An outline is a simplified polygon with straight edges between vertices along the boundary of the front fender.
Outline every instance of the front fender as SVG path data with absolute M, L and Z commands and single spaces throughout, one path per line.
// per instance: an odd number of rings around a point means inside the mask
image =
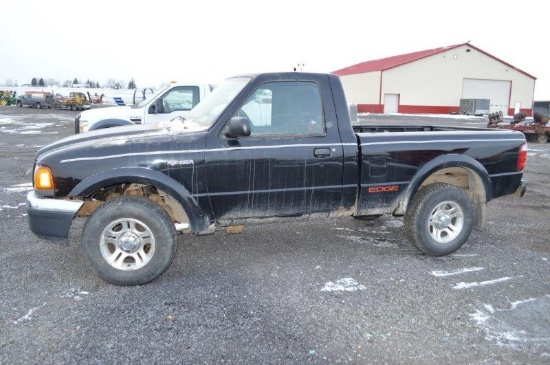
M 135 123 L 132 122 L 127 120 L 121 119 L 105 119 L 97 122 L 90 126 L 89 131 L 100 129 L 115 127 L 120 126 L 134 125 Z
M 87 196 L 100 189 L 109 186 L 124 183 L 135 183 L 154 186 L 170 195 L 180 203 L 185 211 L 190 221 L 190 228 L 192 232 L 199 232 L 205 230 L 209 225 L 208 217 L 200 207 L 197 201 L 185 187 L 170 177 L 160 172 L 144 168 L 133 168 L 119 168 L 100 172 L 85 179 L 75 186 L 69 194 L 69 197 L 80 197 Z
M 428 177 L 437 171 L 447 168 L 458 167 L 464 168 L 472 172 L 478 176 L 483 186 L 485 193 L 486 202 L 492 199 L 492 186 L 489 174 L 482 164 L 468 156 L 456 154 L 450 154 L 446 155 L 440 156 L 430 161 L 421 167 L 414 176 L 400 198 L 396 209 L 395 214 L 404 214 L 411 200 L 422 184 L 426 179 Z

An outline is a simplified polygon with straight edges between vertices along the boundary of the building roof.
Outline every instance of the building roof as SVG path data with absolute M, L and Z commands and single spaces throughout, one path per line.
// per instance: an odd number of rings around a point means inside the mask
M 405 54 L 364 62 L 331 72 L 334 74 L 341 76 L 351 75 L 377 71 L 383 71 L 435 55 L 449 50 L 463 46 L 467 46 L 480 52 L 491 58 L 496 60 L 519 72 L 533 79 L 537 78 L 509 64 L 474 46 L 467 42 L 459 44 L 443 47 L 431 49 Z

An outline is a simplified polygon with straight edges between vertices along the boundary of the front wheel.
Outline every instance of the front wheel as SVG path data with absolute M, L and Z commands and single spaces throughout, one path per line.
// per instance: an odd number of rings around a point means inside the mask
M 125 196 L 102 205 L 88 218 L 82 233 L 82 245 L 85 256 L 99 276 L 108 282 L 119 285 L 138 285 L 152 281 L 166 271 L 174 258 L 176 250 L 176 236 L 175 227 L 168 213 L 157 204 L 144 197 Z
M 441 183 L 435 183 L 422 188 L 417 192 L 405 217 L 405 229 L 408 237 L 421 251 L 429 255 L 436 256 L 448 255 L 458 250 L 468 239 L 472 231 L 474 214 L 473 203 L 464 190 L 453 185 Z

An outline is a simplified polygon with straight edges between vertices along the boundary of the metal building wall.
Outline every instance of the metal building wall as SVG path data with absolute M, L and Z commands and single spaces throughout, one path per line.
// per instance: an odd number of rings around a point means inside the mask
M 435 55 L 381 72 L 375 72 L 346 76 L 342 77 L 346 94 L 352 96 L 360 112 L 369 109 L 378 112 L 383 112 L 383 102 L 385 94 L 399 94 L 399 113 L 458 113 L 462 94 L 463 80 L 470 79 L 511 81 L 511 87 L 508 114 L 513 114 L 515 103 L 520 102 L 521 110 L 531 114 L 532 110 L 535 80 L 527 75 L 471 47 L 464 45 Z
M 348 103 L 354 103 L 358 105 L 358 111 L 363 113 L 368 112 L 377 113 L 381 113 L 382 109 L 379 100 L 380 92 L 381 72 L 374 72 L 345 76 L 341 76 L 340 79 L 341 79 Z

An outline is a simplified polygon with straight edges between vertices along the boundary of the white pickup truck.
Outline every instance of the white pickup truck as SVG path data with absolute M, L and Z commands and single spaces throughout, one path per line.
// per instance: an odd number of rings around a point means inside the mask
M 142 124 L 159 122 L 172 120 L 176 117 L 185 115 L 207 95 L 214 89 L 214 85 L 208 84 L 190 84 L 172 83 L 159 91 L 153 96 L 142 101 L 139 104 L 131 106 L 116 106 L 86 110 L 76 116 L 75 121 L 75 133 L 77 134 L 94 130 L 136 124 Z

